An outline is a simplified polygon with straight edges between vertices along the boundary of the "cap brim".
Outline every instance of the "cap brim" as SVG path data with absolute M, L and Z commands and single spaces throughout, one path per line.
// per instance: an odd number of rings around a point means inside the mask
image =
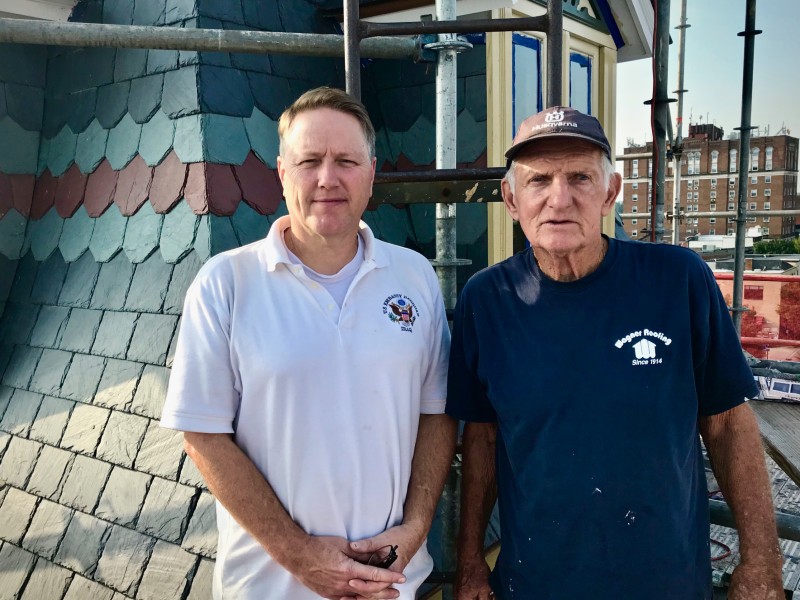
M 511 146 L 506 152 L 504 156 L 508 159 L 509 163 L 518 152 L 525 146 L 544 139 L 559 138 L 568 138 L 581 139 L 591 143 L 601 149 L 610 161 L 610 148 L 599 142 L 594 138 L 581 134 L 565 132 L 554 132 L 550 133 L 543 133 L 524 140 Z

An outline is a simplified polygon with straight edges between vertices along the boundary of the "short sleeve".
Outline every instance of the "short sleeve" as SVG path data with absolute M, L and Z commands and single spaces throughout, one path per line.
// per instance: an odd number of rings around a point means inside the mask
M 693 318 L 693 334 L 703 341 L 704 347 L 698 354 L 702 359 L 695 367 L 695 381 L 699 405 L 698 410 L 700 415 L 709 416 L 728 410 L 744 402 L 746 398 L 756 397 L 758 393 L 750 367 L 747 363 L 737 334 L 724 299 L 710 269 L 698 259 L 702 282 L 697 287 L 697 298 L 692 298 Z
M 188 290 L 185 300 L 177 346 L 160 426 L 176 430 L 212 433 L 234 433 L 233 425 L 239 405 L 240 391 L 230 357 L 230 318 L 232 291 L 232 283 L 224 264 L 216 262 L 205 265 Z
M 471 287 L 469 282 L 460 295 L 454 314 L 448 378 L 446 413 L 457 419 L 474 422 L 495 422 L 497 419 L 495 411 L 487 395 L 485 385 L 480 379 L 478 371 L 479 361 L 479 350 L 470 291 Z
M 422 384 L 420 412 L 424 414 L 440 414 L 444 412 L 446 395 L 448 362 L 450 347 L 450 332 L 447 321 L 444 304 L 437 278 L 431 267 L 425 264 L 429 271 L 428 284 L 431 291 L 433 312 L 430 355 L 429 365 Z

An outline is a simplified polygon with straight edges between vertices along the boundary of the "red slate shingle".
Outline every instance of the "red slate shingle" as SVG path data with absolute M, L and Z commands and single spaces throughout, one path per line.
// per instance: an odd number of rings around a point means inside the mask
M 99 166 L 89 176 L 84 198 L 84 205 L 89 216 L 95 218 L 100 217 L 113 202 L 114 197 L 120 171 L 114 171 L 111 167 L 107 160 L 103 159 Z
M 175 152 L 170 152 L 164 160 L 155 168 L 152 183 L 150 187 L 150 202 L 156 213 L 167 213 L 180 201 L 187 178 L 188 165 L 181 162 Z
M 88 176 L 83 174 L 80 170 L 77 164 L 74 163 L 65 174 L 57 178 L 57 184 L 55 198 L 55 206 L 58 213 L 62 218 L 69 218 L 74 214 L 83 201 L 87 184 Z
M 57 179 L 53 177 L 49 169 L 46 168 L 36 181 L 33 199 L 29 216 L 32 220 L 37 220 L 43 217 L 54 204 L 55 195 L 57 184 Z
M 243 199 L 248 205 L 261 214 L 266 215 L 274 214 L 282 198 L 282 188 L 278 179 L 276 171 L 270 168 L 258 159 L 251 150 L 242 165 L 234 167 L 235 173 L 242 191 Z
M 119 208 L 121 213 L 126 216 L 130 216 L 136 213 L 143 203 L 147 200 L 154 170 L 148 166 L 139 154 L 124 168 L 120 172 L 114 196 L 114 202 Z

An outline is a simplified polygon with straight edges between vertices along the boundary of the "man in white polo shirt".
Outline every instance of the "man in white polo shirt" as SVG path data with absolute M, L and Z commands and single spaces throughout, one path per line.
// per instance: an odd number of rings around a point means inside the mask
M 364 106 L 340 90 L 321 88 L 303 94 L 280 118 L 278 167 L 289 214 L 275 222 L 266 239 L 216 256 L 204 265 L 187 293 L 162 426 L 185 431 L 185 446 L 217 500 L 218 548 L 213 597 L 238 600 L 342 598 L 412 598 L 433 564 L 424 544 L 449 467 L 455 440 L 455 423 L 444 412 L 449 334 L 437 280 L 426 258 L 412 251 L 380 242 L 360 219 L 371 194 L 375 168 L 374 131 Z M 396 547 L 397 560 L 385 569 L 377 565 Z

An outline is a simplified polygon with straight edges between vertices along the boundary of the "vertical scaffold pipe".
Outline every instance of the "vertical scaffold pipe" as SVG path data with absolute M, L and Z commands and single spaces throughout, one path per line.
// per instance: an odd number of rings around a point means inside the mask
M 732 309 L 734 322 L 737 332 L 741 333 L 745 241 L 747 222 L 747 197 L 748 169 L 750 162 L 750 147 L 754 51 L 755 36 L 762 32 L 755 29 L 756 17 L 756 0 L 747 0 L 745 30 L 737 35 L 744 37 L 744 55 L 741 118 L 740 126 L 739 177 L 737 189 L 738 197 L 737 209 L 734 272 L 733 301 Z
M 359 19 L 359 0 L 345 0 L 344 27 L 344 33 L 345 41 L 344 48 L 346 89 L 347 93 L 359 100 L 361 99 L 360 56 L 360 37 L 358 25 Z
M 681 21 L 678 27 L 680 34 L 678 68 L 678 87 L 676 91 L 678 98 L 677 131 L 673 151 L 674 162 L 673 169 L 674 176 L 673 193 L 672 244 L 677 246 L 680 242 L 680 223 L 679 214 L 680 210 L 681 160 L 683 149 L 683 98 L 685 91 L 684 86 L 686 29 L 691 26 L 686 23 L 687 0 L 682 0 L 681 9 Z
M 657 0 L 656 7 L 656 25 L 654 54 L 653 93 L 652 99 L 654 140 L 653 144 L 652 175 L 653 188 L 651 198 L 651 229 L 650 238 L 651 242 L 662 243 L 664 234 L 664 186 L 666 166 L 666 147 L 667 125 L 669 121 L 668 98 L 669 32 L 670 6 L 670 0 Z
M 548 0 L 547 50 L 548 58 L 547 87 L 547 107 L 563 105 L 562 91 L 563 79 L 563 0 Z

